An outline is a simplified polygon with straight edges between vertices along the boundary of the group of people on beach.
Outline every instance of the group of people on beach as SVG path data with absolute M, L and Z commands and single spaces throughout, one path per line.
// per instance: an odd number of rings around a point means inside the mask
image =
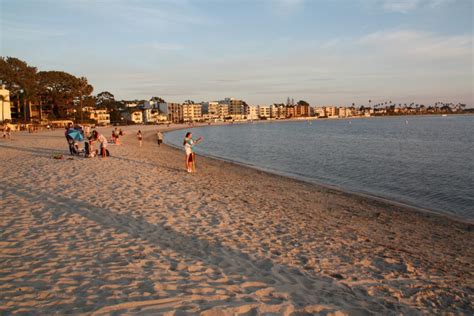
M 70 155 L 79 155 L 82 151 L 79 148 L 79 139 L 86 139 L 83 151 L 84 153 L 84 157 L 89 158 L 99 155 L 103 158 L 109 156 L 107 148 L 108 141 L 106 137 L 102 134 L 101 134 L 96 130 L 90 131 L 90 127 L 84 127 L 80 125 L 73 126 L 72 124 L 68 124 L 68 125 L 65 129 L 65 136 L 69 147 Z M 94 145 L 95 141 L 99 143 L 99 150 L 94 150 Z M 73 135 L 78 135 L 79 133 L 82 137 L 76 137 Z
M 80 125 L 73 126 L 71 123 L 65 129 L 65 135 L 71 155 L 77 155 L 82 152 L 86 158 L 98 156 L 104 158 L 109 155 L 107 148 L 107 145 L 109 141 L 104 135 L 95 130 L 94 129 L 91 133 L 89 125 L 84 127 Z M 194 140 L 191 132 L 187 132 L 183 141 L 183 145 L 185 153 L 185 165 L 187 173 L 192 173 L 196 172 L 196 155 L 193 147 L 203 140 L 202 136 Z M 118 145 L 120 145 L 120 137 L 125 134 L 121 129 L 115 128 L 112 132 L 111 143 Z M 164 137 L 162 131 L 157 131 L 156 135 L 158 147 L 162 145 Z M 140 148 L 143 144 L 143 136 L 141 130 L 138 130 L 136 135 Z M 85 143 L 83 151 L 79 149 L 79 143 L 78 139 L 85 139 Z M 99 143 L 99 150 L 94 150 L 94 143 Z M 74 137 L 78 132 L 83 137 Z

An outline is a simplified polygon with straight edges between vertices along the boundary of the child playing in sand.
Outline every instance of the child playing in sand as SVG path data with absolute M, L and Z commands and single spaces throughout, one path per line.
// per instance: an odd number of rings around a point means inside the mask
M 139 146 L 142 147 L 142 134 L 140 129 L 137 134 L 137 138 L 139 142 Z
M 202 139 L 202 137 L 198 138 L 195 142 L 192 138 L 192 133 L 188 132 L 185 137 L 183 144 L 185 150 L 186 156 L 186 168 L 188 173 L 194 172 L 196 171 L 195 166 L 195 154 L 193 148 L 193 146 L 200 142 Z
M 91 140 L 95 140 L 99 142 L 100 144 L 100 153 L 103 159 L 104 158 L 107 156 L 107 139 L 104 135 L 100 134 L 95 130 L 92 133 L 92 135 Z

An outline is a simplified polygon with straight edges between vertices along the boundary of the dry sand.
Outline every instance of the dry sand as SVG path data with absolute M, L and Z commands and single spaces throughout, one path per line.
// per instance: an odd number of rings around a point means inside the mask
M 416 212 L 411 209 L 305 183 L 217 160 L 198 157 L 198 173 L 185 173 L 183 152 L 166 146 L 158 147 L 155 142 L 155 127 L 140 127 L 145 135 L 144 146 L 139 149 L 135 134 L 139 127 L 127 127 L 122 146 L 109 146 L 112 156 L 104 160 L 98 158 L 66 160 L 52 160 L 53 153 L 68 153 L 62 130 L 37 134 L 15 133 L 12 141 L 0 139 L 0 314 L 117 314 L 124 313 L 181 315 L 324 314 L 432 314 L 437 313 L 474 314 L 473 225 L 454 221 L 445 217 Z

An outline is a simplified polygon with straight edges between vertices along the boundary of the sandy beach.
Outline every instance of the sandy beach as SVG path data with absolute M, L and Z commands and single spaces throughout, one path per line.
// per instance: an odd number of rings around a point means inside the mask
M 294 180 L 211 158 L 197 157 L 197 174 L 188 174 L 184 168 L 184 152 L 156 143 L 156 126 L 128 126 L 121 146 L 109 145 L 111 157 L 104 159 L 75 157 L 70 161 L 63 130 L 33 134 L 14 133 L 11 141 L 0 139 L 0 198 L 0 314 L 50 314 L 237 315 L 272 314 L 280 315 L 429 314 L 450 313 L 472 315 L 474 311 L 474 225 L 432 214 L 418 212 L 410 208 Z M 139 147 L 135 135 L 139 128 L 144 134 L 144 147 Z M 63 160 L 51 159 L 57 153 L 65 154 Z M 105 135 L 110 135 L 111 128 L 101 128 Z

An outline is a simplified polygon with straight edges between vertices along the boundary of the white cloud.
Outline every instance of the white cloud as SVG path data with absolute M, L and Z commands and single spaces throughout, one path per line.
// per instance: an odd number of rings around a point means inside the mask
M 404 59 L 409 59 L 415 62 L 437 60 L 451 60 L 457 58 L 465 58 L 472 57 L 472 53 L 473 37 L 470 35 L 442 36 L 429 33 L 407 30 L 399 30 L 395 31 L 388 31 L 371 33 L 358 40 L 358 44 L 370 49 L 375 49 L 380 53 L 390 56 L 398 56 Z
M 300 10 L 304 7 L 305 0 L 267 0 L 267 2 L 272 11 L 276 14 L 282 16 L 286 16 L 291 15 Z
M 453 1 L 451 0 L 361 0 L 365 5 L 369 7 L 379 7 L 386 11 L 402 13 L 408 13 L 419 9 L 426 8 L 435 8 L 446 4 Z

